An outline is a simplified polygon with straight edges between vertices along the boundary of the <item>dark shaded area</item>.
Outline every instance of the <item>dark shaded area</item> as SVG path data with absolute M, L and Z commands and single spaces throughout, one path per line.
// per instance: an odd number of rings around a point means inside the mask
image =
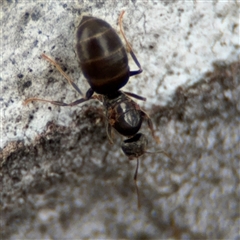
M 49 122 L 46 128 L 47 130 L 39 136 L 31 146 L 24 146 L 24 142 L 13 142 L 4 148 L 0 155 L 1 163 L 1 180 L 2 198 L 3 208 L 1 214 L 4 225 L 0 230 L 3 235 L 3 239 L 7 239 L 16 229 L 16 224 L 21 223 L 24 219 L 29 218 L 34 219 L 34 211 L 37 210 L 33 200 L 33 195 L 44 194 L 53 186 L 60 186 L 56 189 L 61 189 L 63 184 L 77 184 L 76 180 L 66 177 L 65 174 L 72 173 L 81 173 L 84 161 L 88 159 L 88 152 L 81 156 L 81 160 L 75 164 L 69 160 L 63 165 L 61 161 L 65 158 L 64 153 L 71 151 L 73 155 L 78 155 L 82 148 L 89 144 L 90 138 L 95 144 L 95 148 L 100 145 L 98 142 L 106 141 L 105 130 L 102 119 L 102 109 L 98 107 L 84 105 L 81 115 L 74 120 L 75 128 L 80 130 L 71 137 L 74 129 L 58 126 L 53 123 Z M 59 196 L 59 190 L 53 191 L 57 193 L 53 195 L 51 190 L 51 197 L 47 196 L 47 206 L 51 208 L 55 206 L 56 202 L 53 198 Z M 33 170 L 34 181 L 24 182 L 24 176 L 28 175 Z M 93 122 L 97 120 L 99 121 L 98 126 Z M 48 168 L 47 173 L 44 165 L 47 164 Z M 24 205 L 18 200 L 22 199 Z M 71 141 L 70 145 L 66 142 Z M 9 193 L 9 186 L 11 190 Z
M 74 119 L 70 128 L 57 126 L 53 123 L 48 123 L 46 130 L 29 147 L 20 142 L 9 143 L 3 150 L 0 157 L 2 163 L 1 172 L 1 186 L 2 192 L 1 207 L 1 227 L 2 239 L 8 239 L 15 233 L 19 232 L 23 225 L 31 227 L 32 224 L 39 227 L 35 231 L 43 235 L 52 231 L 57 239 L 59 233 L 51 229 L 51 224 L 39 221 L 39 213 L 45 209 L 56 211 L 57 206 L 62 206 L 57 219 L 63 231 L 68 231 L 77 218 L 87 215 L 100 204 L 104 206 L 106 214 L 103 218 L 106 233 L 109 238 L 130 238 L 126 230 L 128 223 L 124 221 L 116 221 L 119 212 L 118 205 L 112 205 L 110 201 L 121 199 L 130 205 L 134 195 L 133 170 L 123 156 L 115 158 L 116 153 L 120 151 L 120 137 L 115 135 L 113 147 L 108 143 L 104 125 L 104 117 L 102 109 L 98 104 L 87 103 Z M 215 64 L 215 71 L 207 74 L 204 80 L 187 89 L 179 88 L 172 102 L 167 107 L 153 106 L 152 111 L 152 119 L 161 137 L 161 147 L 171 155 L 173 161 L 170 165 L 168 159 L 160 154 L 154 154 L 149 166 L 144 165 L 144 156 L 142 159 L 142 171 L 139 176 L 142 210 L 147 221 L 156 231 L 152 232 L 144 228 L 135 233 L 132 239 L 153 239 L 158 236 L 169 237 L 179 239 L 184 236 L 191 239 L 224 238 L 228 236 L 227 230 L 222 229 L 219 224 L 213 225 L 212 230 L 193 232 L 184 222 L 189 210 L 187 203 L 177 204 L 174 209 L 167 209 L 160 205 L 156 206 L 156 202 L 180 194 L 182 185 L 173 180 L 166 182 L 168 189 L 161 192 L 144 180 L 152 173 L 146 172 L 152 168 L 151 164 L 159 162 L 161 166 L 157 169 L 159 175 L 151 174 L 157 183 L 162 170 L 171 174 L 183 173 L 195 161 L 197 165 L 200 160 L 205 158 L 222 166 L 228 166 L 232 174 L 238 179 L 237 171 L 238 165 L 237 161 L 240 157 L 239 145 L 240 89 L 240 62 L 229 65 L 219 63 Z M 196 183 L 195 189 L 206 183 L 209 188 L 202 195 L 202 205 L 197 209 L 191 209 L 199 216 L 204 209 L 205 195 L 210 195 L 211 190 L 224 184 L 223 180 L 213 169 L 211 174 L 204 170 L 206 175 L 202 177 L 200 172 L 195 172 L 195 176 L 200 178 Z M 216 199 L 216 206 L 213 211 L 226 211 L 226 220 L 238 221 L 239 213 L 234 209 L 230 213 L 226 204 L 229 199 L 238 199 L 237 191 L 230 194 L 224 195 L 222 199 Z M 226 139 L 223 131 L 236 131 L 236 137 Z M 162 218 L 164 214 L 169 216 L 169 222 Z M 154 151 L 158 146 L 153 144 L 150 150 Z M 182 226 L 177 220 L 178 216 L 182 218 Z M 236 189 L 239 182 L 234 182 Z M 160 187 L 166 183 L 161 181 Z

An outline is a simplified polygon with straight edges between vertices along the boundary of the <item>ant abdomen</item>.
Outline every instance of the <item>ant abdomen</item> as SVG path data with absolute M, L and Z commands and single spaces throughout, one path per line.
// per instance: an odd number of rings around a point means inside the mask
M 114 29 L 106 22 L 98 18 L 93 17 L 89 16 L 84 16 L 78 28 L 77 35 L 77 43 L 76 48 L 80 63 L 80 66 L 84 75 L 91 87 L 94 92 L 101 94 L 106 94 L 110 92 L 115 92 L 126 84 L 129 78 L 129 72 L 128 59 L 127 55 L 126 50 L 120 38 Z

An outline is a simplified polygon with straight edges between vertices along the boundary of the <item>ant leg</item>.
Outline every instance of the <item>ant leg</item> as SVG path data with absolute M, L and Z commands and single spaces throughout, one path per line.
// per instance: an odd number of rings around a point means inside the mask
M 138 209 L 142 208 L 141 207 L 140 201 L 140 197 L 137 183 L 137 177 L 139 165 L 139 160 L 137 157 L 137 164 L 135 172 L 134 177 L 135 186 L 137 194 L 138 205 Z
M 89 100 L 92 99 L 94 99 L 94 97 L 92 97 L 92 96 L 94 92 L 91 88 L 87 91 L 86 96 L 87 97 L 79 99 L 73 102 L 68 104 L 69 103 L 66 103 L 58 101 L 54 101 L 42 99 L 36 98 L 30 98 L 26 100 L 25 100 L 23 104 L 26 105 L 30 102 L 33 101 L 39 101 L 51 103 L 51 104 L 59 106 L 74 106 Z
M 42 99 L 36 98 L 30 98 L 26 100 L 25 100 L 23 104 L 26 105 L 30 102 L 33 101 L 38 101 L 51 103 L 51 104 L 59 106 L 74 106 L 79 104 L 83 102 L 89 100 L 87 99 L 82 98 L 77 100 L 73 102 L 68 104 L 69 103 L 66 103 L 58 101 L 54 101 Z
M 125 91 L 123 91 L 125 94 L 129 96 L 139 100 L 146 101 L 146 98 L 133 93 Z
M 153 137 L 157 143 L 160 143 L 160 141 L 158 137 L 156 137 L 154 132 L 152 120 L 151 119 L 148 115 L 148 114 L 141 110 L 143 118 L 147 121 L 148 126 L 151 131 Z
M 110 124 L 111 120 L 109 120 L 109 117 L 106 113 L 105 118 L 105 126 L 108 139 L 111 145 L 112 143 L 113 145 L 112 134 L 112 125 Z M 95 95 L 91 97 L 93 98 L 91 99 L 96 99 L 100 101 L 101 102 L 103 102 L 103 96 L 101 95 Z
M 81 91 L 77 86 L 71 79 L 61 68 L 55 61 L 43 53 L 41 56 L 48 61 L 54 66 L 56 67 L 59 72 L 63 75 L 71 86 L 81 95 L 83 95 Z
M 122 19 L 125 12 L 126 11 L 122 11 L 119 17 L 119 21 L 120 31 L 126 43 L 128 50 L 132 57 L 135 63 L 139 68 L 139 70 L 135 71 L 130 71 L 130 77 L 141 73 L 143 71 L 141 66 L 134 53 L 129 42 L 128 42 L 124 33 L 123 27 L 122 24 Z
M 113 144 L 112 135 L 112 127 L 111 126 L 107 121 L 106 126 L 106 130 L 108 139 L 111 144 Z

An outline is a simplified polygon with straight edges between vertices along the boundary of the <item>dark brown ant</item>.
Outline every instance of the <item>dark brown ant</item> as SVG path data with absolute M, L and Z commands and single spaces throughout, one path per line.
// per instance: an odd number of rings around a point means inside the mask
M 154 134 L 152 122 L 150 118 L 130 97 L 145 101 L 147 99 L 132 93 L 118 90 L 128 83 L 129 77 L 142 73 L 142 68 L 124 34 L 122 24 L 123 11 L 120 15 L 119 20 L 120 30 L 126 43 L 128 50 L 139 69 L 136 71 L 129 71 L 127 52 L 120 38 L 113 28 L 106 22 L 100 19 L 94 17 L 88 16 L 83 17 L 77 30 L 77 42 L 76 47 L 81 69 L 90 86 L 85 96 L 71 103 L 67 103 L 35 98 L 29 98 L 23 104 L 27 104 L 32 101 L 41 101 L 48 102 L 54 105 L 61 106 L 74 106 L 92 99 L 96 99 L 102 102 L 106 112 L 106 128 L 108 139 L 112 144 L 112 127 L 120 134 L 128 138 L 123 142 L 121 147 L 124 153 L 130 160 L 137 159 L 137 165 L 134 179 L 136 184 L 139 161 L 138 163 L 138 158 L 146 152 L 148 142 L 146 137 L 143 133 L 138 133 L 141 127 L 143 120 L 146 120 L 153 137 L 157 140 Z M 51 62 L 68 81 L 71 86 L 80 94 L 82 95 L 81 91 L 76 85 L 63 71 L 57 63 L 44 54 L 41 56 Z

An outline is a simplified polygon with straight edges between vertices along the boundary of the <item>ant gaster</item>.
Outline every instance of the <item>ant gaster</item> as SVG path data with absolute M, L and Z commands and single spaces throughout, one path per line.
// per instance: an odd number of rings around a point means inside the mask
M 62 106 L 74 106 L 92 99 L 96 99 L 102 102 L 106 112 L 106 130 L 109 141 L 112 143 L 111 130 L 113 128 L 120 134 L 128 138 L 122 142 L 121 147 L 125 155 L 131 160 L 137 158 L 137 168 L 134 176 L 135 184 L 137 180 L 138 162 L 138 157 L 145 153 L 148 144 L 146 136 L 142 133 L 138 133 L 141 127 L 143 120 L 146 120 L 153 136 L 155 139 L 152 122 L 150 118 L 130 97 L 145 101 L 145 98 L 132 93 L 118 90 L 128 83 L 129 77 L 142 73 L 142 68 L 124 34 L 122 24 L 123 11 L 120 15 L 119 19 L 120 31 L 126 43 L 128 50 L 139 70 L 133 71 L 129 70 L 127 52 L 120 38 L 113 28 L 106 22 L 97 18 L 89 16 L 84 16 L 79 25 L 77 31 L 77 42 L 76 47 L 81 69 L 90 86 L 85 96 L 69 104 L 63 102 L 34 98 L 30 98 L 25 101 L 25 105 L 31 101 L 41 101 L 48 102 L 55 105 Z M 68 81 L 77 92 L 82 95 L 81 91 L 76 85 L 63 71 L 57 63 L 44 54 L 41 56 L 52 63 Z

